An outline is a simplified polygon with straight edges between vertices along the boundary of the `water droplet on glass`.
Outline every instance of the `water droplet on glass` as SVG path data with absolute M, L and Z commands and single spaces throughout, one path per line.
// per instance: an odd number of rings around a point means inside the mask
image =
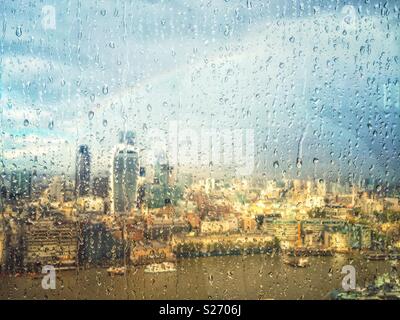
M 252 8 L 252 4 L 251 0 L 247 0 L 247 8 L 250 9 Z
M 296 165 L 296 166 L 299 170 L 302 166 L 302 160 L 299 158 L 297 158 Z
M 25 119 L 23 125 L 24 123 L 24 125 L 26 128 L 29 124 L 29 120 L 27 119 Z
M 19 25 L 16 29 L 16 35 L 17 37 L 21 37 L 22 33 L 22 27 L 20 26 Z
M 94 116 L 94 112 L 93 111 L 89 111 L 88 116 L 89 120 L 92 120 Z
M 225 36 L 229 36 L 231 32 L 231 29 L 229 25 L 225 25 L 224 34 Z

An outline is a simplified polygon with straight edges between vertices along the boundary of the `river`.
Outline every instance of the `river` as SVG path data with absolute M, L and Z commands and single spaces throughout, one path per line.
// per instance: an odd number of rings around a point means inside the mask
M 41 276 L 36 278 L 26 275 L 16 277 L 9 275 L 2 275 L 0 283 L 0 299 L 326 299 L 330 291 L 341 287 L 341 282 L 344 276 L 341 272 L 343 265 L 352 264 L 356 270 L 356 278 L 357 286 L 363 286 L 383 273 L 391 271 L 392 267 L 390 262 L 382 261 L 369 262 L 360 255 L 336 255 L 332 257 L 309 257 L 310 266 L 306 268 L 294 268 L 283 263 L 283 257 L 279 255 L 272 256 L 265 254 L 258 255 L 210 257 L 191 259 L 182 259 L 177 262 L 177 271 L 166 273 L 144 273 L 144 267 L 130 267 L 125 276 L 109 276 L 105 268 L 98 268 L 76 271 L 57 271 L 56 290 L 44 290 L 41 286 Z

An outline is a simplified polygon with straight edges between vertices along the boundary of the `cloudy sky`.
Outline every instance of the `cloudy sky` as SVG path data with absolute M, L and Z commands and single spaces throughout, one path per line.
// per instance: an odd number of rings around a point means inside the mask
M 199 154 L 193 135 L 201 135 L 201 130 L 216 129 L 218 134 L 232 130 L 253 130 L 255 150 L 254 171 L 275 177 L 288 176 L 316 177 L 333 179 L 353 174 L 357 177 L 372 176 L 398 182 L 400 158 L 399 120 L 400 110 L 399 57 L 400 53 L 399 28 L 400 7 L 397 1 L 354 1 L 210 0 L 206 1 L 160 0 L 108 1 L 72 0 L 0 1 L 1 135 L 2 164 L 8 171 L 33 165 L 34 159 L 39 171 L 73 173 L 77 146 L 85 142 L 91 148 L 94 171 L 106 171 L 120 130 L 135 130 L 141 153 L 167 148 L 158 130 L 168 133 L 176 123 L 193 155 Z M 185 160 L 196 166 L 196 156 Z

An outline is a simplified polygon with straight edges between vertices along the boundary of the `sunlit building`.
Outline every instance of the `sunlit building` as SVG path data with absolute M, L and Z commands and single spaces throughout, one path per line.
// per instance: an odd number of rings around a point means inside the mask
M 78 244 L 78 232 L 75 224 L 64 222 L 60 224 L 54 222 L 50 220 L 42 220 L 28 227 L 24 236 L 24 242 L 26 246 L 24 262 L 28 267 L 33 267 L 49 264 L 66 267 L 74 267 L 76 260 Z
M 137 196 L 139 173 L 139 155 L 134 143 L 134 132 L 128 132 L 120 135 L 120 144 L 115 149 L 112 162 L 111 183 L 111 199 L 112 212 L 115 214 L 129 214 L 137 208 Z
M 48 197 L 49 201 L 62 202 L 64 201 L 65 182 L 61 176 L 55 176 L 57 177 L 53 177 L 49 185 L 48 190 Z

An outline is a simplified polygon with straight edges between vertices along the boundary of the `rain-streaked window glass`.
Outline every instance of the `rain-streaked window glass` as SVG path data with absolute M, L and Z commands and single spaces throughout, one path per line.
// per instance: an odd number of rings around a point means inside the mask
M 0 13 L 0 299 L 383 299 L 400 298 L 399 262 L 400 258 L 400 5 L 399 1 L 359 0 L 132 0 L 120 1 L 90 0 L 1 0 Z

